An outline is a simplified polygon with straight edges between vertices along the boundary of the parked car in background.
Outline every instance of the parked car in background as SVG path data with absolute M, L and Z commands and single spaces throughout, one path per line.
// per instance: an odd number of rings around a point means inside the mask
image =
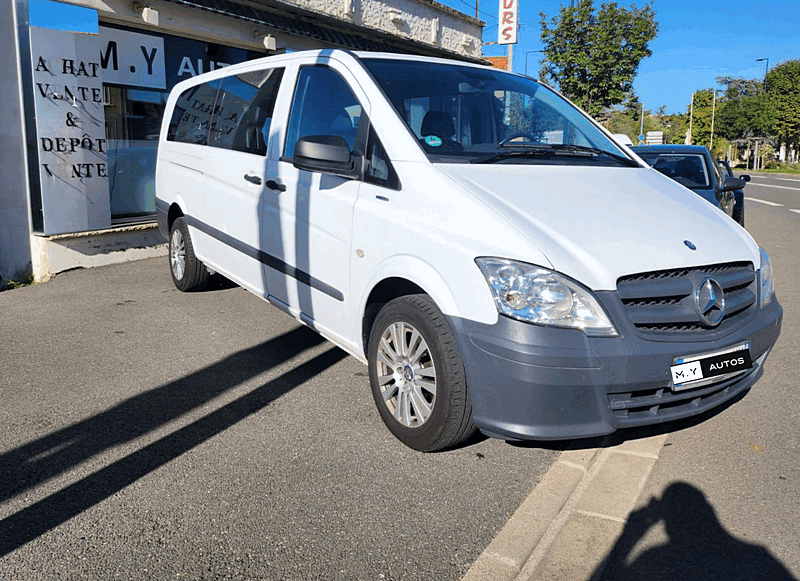
M 744 216 L 744 193 L 743 189 L 738 189 L 733 191 L 735 198 L 735 205 L 733 215 L 733 219 L 743 226 L 745 225 Z M 719 169 L 723 176 L 735 177 L 732 169 L 728 160 L 718 160 Z M 749 183 L 751 179 L 750 175 L 744 174 L 740 174 L 739 178 Z
M 743 192 L 740 198 L 740 212 L 736 212 L 737 208 L 735 191 L 744 189 L 746 180 L 723 173 L 705 146 L 681 145 L 656 145 L 654 146 L 635 146 L 630 148 L 653 168 L 696 193 L 719 208 L 742 225 L 744 221 Z

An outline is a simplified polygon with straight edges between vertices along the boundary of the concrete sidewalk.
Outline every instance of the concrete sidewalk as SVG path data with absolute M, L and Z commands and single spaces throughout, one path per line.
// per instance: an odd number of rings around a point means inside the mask
M 617 444 L 583 448 L 576 444 L 564 451 L 501 531 L 464 576 L 461 581 L 598 580 L 602 574 L 609 556 L 657 460 L 669 433 L 665 430 L 660 434 Z

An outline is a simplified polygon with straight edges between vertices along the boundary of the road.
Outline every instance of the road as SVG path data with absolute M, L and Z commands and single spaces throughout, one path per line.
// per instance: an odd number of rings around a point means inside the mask
M 373 404 L 364 366 L 245 290 L 223 284 L 208 293 L 184 294 L 174 288 L 165 258 L 64 273 L 47 283 L 0 294 L 0 580 L 237 579 L 447 580 L 460 578 L 513 513 L 558 455 L 554 448 L 512 446 L 497 440 L 481 440 L 456 451 L 422 455 L 403 446 L 384 427 Z
M 677 422 L 625 527 L 629 538 L 618 542 L 602 580 L 735 579 L 800 579 L 800 393 L 797 370 L 800 365 L 800 275 L 797 267 L 800 254 L 800 176 L 756 174 L 745 189 L 747 229 L 772 256 L 778 297 L 784 308 L 783 332 L 766 366 L 764 376 L 743 399 L 724 410 L 698 422 Z

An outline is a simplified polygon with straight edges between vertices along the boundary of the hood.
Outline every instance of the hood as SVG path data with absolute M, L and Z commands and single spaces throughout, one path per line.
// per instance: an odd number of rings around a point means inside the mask
M 758 246 L 745 230 L 703 198 L 652 169 L 579 166 L 436 164 L 437 168 L 486 203 L 523 234 L 550 262 L 553 268 L 595 290 L 616 290 L 616 279 L 624 275 L 658 270 L 750 260 L 758 270 L 760 260 Z M 504 257 L 525 261 L 525 257 L 517 250 Z M 684 241 L 689 241 L 697 250 L 692 250 Z

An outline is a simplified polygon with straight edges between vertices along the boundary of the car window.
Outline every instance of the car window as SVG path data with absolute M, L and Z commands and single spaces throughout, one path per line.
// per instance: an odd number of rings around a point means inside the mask
M 218 94 L 213 114 L 209 136 L 209 145 L 264 156 L 267 152 L 267 146 L 273 111 L 284 69 L 266 69 L 243 73 L 224 78 Z
M 710 177 L 703 159 L 703 155 L 697 154 L 655 153 L 637 152 L 641 158 L 658 171 L 686 187 L 694 189 L 702 189 L 710 187 Z
M 578 110 L 553 91 L 534 80 L 489 68 L 378 58 L 363 58 L 364 63 L 432 162 L 437 163 L 478 163 L 495 162 L 525 164 L 558 163 L 613 165 L 629 165 L 626 153 Z
M 393 189 L 400 189 L 399 181 L 396 173 L 380 141 L 375 133 L 374 128 L 370 128 L 370 134 L 367 144 L 366 155 L 367 165 L 364 178 L 366 182 Z
M 313 135 L 336 135 L 344 138 L 352 151 L 355 147 L 356 133 L 362 110 L 361 105 L 343 78 L 332 69 L 322 66 L 310 66 L 301 68 L 298 77 L 290 113 L 288 128 L 284 150 L 284 157 L 293 158 L 295 143 L 302 137 Z
M 177 142 L 207 145 L 209 128 L 218 89 L 220 85 L 219 79 L 194 86 L 181 93 L 175 105 L 168 129 L 167 140 Z

